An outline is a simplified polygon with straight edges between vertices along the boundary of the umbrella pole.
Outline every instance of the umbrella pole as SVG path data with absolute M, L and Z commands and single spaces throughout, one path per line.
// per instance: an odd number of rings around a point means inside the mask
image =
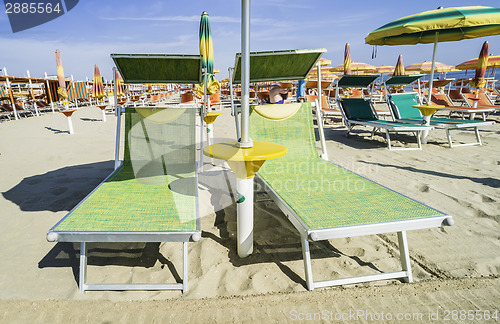
M 254 146 L 249 136 L 249 94 L 250 72 L 250 0 L 242 0 L 242 16 L 241 31 L 242 35 L 241 40 L 241 139 L 239 144 L 241 148 L 250 148 Z
M 238 112 L 235 106 L 234 102 L 233 85 L 232 81 L 232 77 L 234 70 L 234 68 L 229 67 L 231 68 L 228 68 L 229 75 L 230 89 L 230 95 L 231 107 L 232 117 L 233 115 L 235 119 L 236 137 L 237 141 L 241 140 L 240 139 L 240 129 L 239 125 Z
M 430 105 L 431 104 L 431 100 L 433 83 L 434 74 L 435 64 L 435 59 L 437 46 L 439 34 L 439 32 L 436 32 L 435 34 L 433 50 L 432 61 L 430 78 L 429 85 L 429 90 L 427 103 Z
M 119 156 L 120 136 L 121 116 L 121 107 L 118 106 L 117 100 L 115 100 L 114 104 L 115 112 L 117 119 L 116 137 L 115 148 L 115 160 L 114 169 L 116 170 L 119 166 Z M 115 84 L 114 82 L 114 89 L 116 95 L 116 71 L 118 70 L 114 66 L 112 70 L 113 72 Z

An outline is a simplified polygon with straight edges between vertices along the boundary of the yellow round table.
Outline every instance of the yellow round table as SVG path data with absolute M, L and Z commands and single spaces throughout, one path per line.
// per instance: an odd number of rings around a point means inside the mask
M 439 109 L 444 108 L 444 106 L 440 105 L 415 105 L 412 107 L 419 109 L 423 116 L 423 125 L 429 126 L 430 124 L 430 119 L 434 112 Z M 429 130 L 423 130 L 422 133 L 422 142 L 423 144 L 427 144 L 428 134 Z
M 226 160 L 229 165 L 236 176 L 238 198 L 237 201 L 237 245 L 238 255 L 243 258 L 251 254 L 253 250 L 253 188 L 254 176 L 266 160 L 278 158 L 283 156 L 287 153 L 287 148 L 281 144 L 257 141 L 255 141 L 252 148 L 240 148 L 238 142 L 220 143 L 208 146 L 203 149 L 203 153 L 208 156 L 219 159 Z

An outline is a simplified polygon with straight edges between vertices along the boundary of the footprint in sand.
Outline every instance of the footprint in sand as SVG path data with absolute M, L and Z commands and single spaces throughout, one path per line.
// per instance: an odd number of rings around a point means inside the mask
M 66 187 L 59 187 L 54 189 L 52 189 L 51 192 L 53 195 L 60 195 L 66 192 L 69 189 Z
M 492 198 L 490 197 L 485 195 L 481 195 L 482 201 L 484 203 L 488 203 L 497 202 Z
M 428 192 L 430 191 L 430 187 L 428 185 L 424 185 L 420 187 L 419 190 L 421 192 Z

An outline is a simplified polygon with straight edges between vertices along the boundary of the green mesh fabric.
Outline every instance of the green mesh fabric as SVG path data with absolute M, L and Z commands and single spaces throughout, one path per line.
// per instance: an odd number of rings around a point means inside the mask
M 348 118 L 354 120 L 366 120 L 368 121 L 377 120 L 375 115 L 370 106 L 369 102 L 362 98 L 345 98 L 340 101 L 341 107 Z
M 304 222 L 311 229 L 331 228 L 406 220 L 443 215 L 437 211 L 345 169 L 320 158 L 317 153 L 311 114 L 311 107 L 309 103 L 304 103 L 300 110 L 293 116 L 285 120 L 277 121 L 267 119 L 253 112 L 250 117 L 250 132 L 253 140 L 273 142 L 287 146 L 288 152 L 283 158 L 266 161 L 258 174 L 264 179 Z
M 195 159 L 195 109 L 188 109 L 177 119 L 168 123 L 160 124 L 142 118 L 134 108 L 127 108 L 125 115 L 125 149 L 123 165 L 105 182 L 55 227 L 53 231 L 98 232 L 112 231 L 137 232 L 192 231 L 196 230 L 196 198 Z
M 397 119 L 418 118 L 422 121 L 422 116 L 420 112 L 417 108 L 413 108 L 414 105 L 418 105 L 419 103 L 417 95 L 412 93 L 406 93 L 404 94 L 398 94 L 389 96 L 391 108 L 395 111 Z

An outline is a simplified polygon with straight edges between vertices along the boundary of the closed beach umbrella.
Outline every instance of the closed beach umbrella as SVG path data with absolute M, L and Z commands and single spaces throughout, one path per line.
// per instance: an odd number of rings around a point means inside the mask
M 65 81 L 64 72 L 61 59 L 60 52 L 59 50 L 56 50 L 55 54 L 56 56 L 57 74 L 59 85 L 57 92 L 62 99 L 66 99 L 68 98 L 68 94 L 66 89 L 66 85 Z
M 117 92 L 116 97 L 123 96 L 124 94 L 122 85 L 123 81 L 123 80 L 119 74 L 118 70 L 115 71 L 116 77 L 116 86 Z
M 96 66 L 95 64 L 94 69 L 93 89 L 92 97 L 99 99 L 105 97 L 104 87 L 101 75 L 99 69 L 97 65 Z
M 344 58 L 343 69 L 344 75 L 348 75 L 351 74 L 351 60 L 350 47 L 349 43 L 346 43 L 345 48 L 344 54 Z
M 203 12 L 201 17 L 200 24 L 199 34 L 200 48 L 200 53 L 203 57 L 203 66 L 206 70 L 206 74 L 203 76 L 203 80 L 202 87 L 206 81 L 207 94 L 215 94 L 220 88 L 219 82 L 215 79 L 214 72 L 214 58 L 213 45 L 209 17 L 207 13 Z M 204 90 L 200 91 L 204 93 Z
M 486 69 L 488 62 L 488 56 L 489 46 L 488 42 L 484 42 L 481 50 L 478 59 L 475 76 L 471 81 L 470 84 L 472 87 L 481 88 L 485 86 L 486 85 L 486 81 L 484 77 L 485 75 Z
M 401 75 L 405 75 L 405 68 L 404 68 L 402 55 L 399 55 L 397 63 L 395 68 L 394 71 L 393 75 L 397 75 L 395 76 Z
M 500 34 L 500 8 L 477 6 L 461 7 L 442 8 L 435 10 L 427 11 L 417 14 L 401 18 L 386 24 L 368 34 L 365 39 L 365 43 L 373 45 L 404 45 L 424 43 L 434 43 L 432 62 L 435 62 L 437 42 L 456 41 L 467 39 Z M 430 84 L 429 88 L 432 88 L 434 69 L 432 63 L 431 72 Z M 431 94 L 429 90 L 428 102 L 430 102 Z

